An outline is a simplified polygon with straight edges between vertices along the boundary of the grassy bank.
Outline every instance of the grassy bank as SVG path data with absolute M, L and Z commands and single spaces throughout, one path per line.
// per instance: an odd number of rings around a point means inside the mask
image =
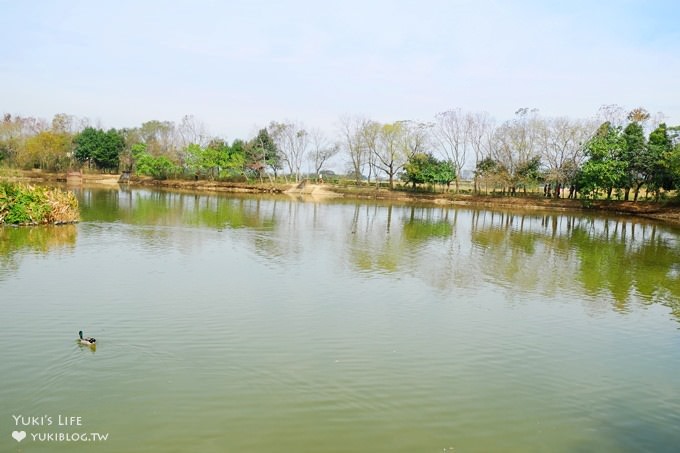
M 0 225 L 27 225 L 73 223 L 79 220 L 79 212 L 77 200 L 72 192 L 66 192 L 59 189 L 55 189 L 18 183 L 12 183 L 2 182 L 0 186 Z

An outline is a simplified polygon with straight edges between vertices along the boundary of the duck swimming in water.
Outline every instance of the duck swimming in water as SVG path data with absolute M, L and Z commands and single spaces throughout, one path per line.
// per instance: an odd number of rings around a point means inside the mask
M 79 331 L 79 340 L 81 344 L 90 345 L 90 346 L 95 345 L 96 341 L 96 339 L 91 337 L 83 337 L 83 332 L 81 331 Z

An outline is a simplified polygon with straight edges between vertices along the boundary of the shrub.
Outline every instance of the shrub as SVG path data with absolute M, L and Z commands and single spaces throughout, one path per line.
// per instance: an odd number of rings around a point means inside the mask
M 70 223 L 79 220 L 78 202 L 73 193 L 44 187 L 35 187 L 22 184 L 0 183 L 0 224 L 21 225 L 29 225 L 51 223 Z

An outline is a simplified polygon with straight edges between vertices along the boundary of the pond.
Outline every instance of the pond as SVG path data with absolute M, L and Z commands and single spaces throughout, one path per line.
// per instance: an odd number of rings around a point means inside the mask
M 291 198 L 87 188 L 78 190 L 83 222 L 70 226 L 0 229 L 0 427 L 0 451 L 277 452 L 676 451 L 680 442 L 680 230 L 635 219 L 569 213 L 501 211 L 347 201 L 316 201 Z M 96 349 L 77 344 L 78 330 L 97 338 Z

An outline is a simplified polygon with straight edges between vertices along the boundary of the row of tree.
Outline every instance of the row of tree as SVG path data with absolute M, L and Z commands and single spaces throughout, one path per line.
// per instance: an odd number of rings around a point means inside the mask
M 178 123 L 167 121 L 149 121 L 136 128 L 106 129 L 68 114 L 57 114 L 51 122 L 5 114 L 0 125 L 0 160 L 10 166 L 60 171 L 81 166 L 112 172 L 130 171 L 159 178 L 182 177 L 215 179 L 241 177 L 262 179 L 282 177 L 300 180 L 305 173 L 320 174 L 335 156 L 344 155 L 348 174 L 355 181 L 377 181 L 383 177 L 392 188 L 400 179 L 415 186 L 419 184 L 454 184 L 457 192 L 463 169 L 471 166 L 475 192 L 488 187 L 513 193 L 540 184 L 577 186 L 582 194 L 605 193 L 609 196 L 619 188 L 627 200 L 631 190 L 636 200 L 642 186 L 657 194 L 680 186 L 679 129 L 663 125 L 661 114 L 654 117 L 641 108 L 628 112 L 615 104 L 601 107 L 595 120 L 542 117 L 536 109 L 520 108 L 511 120 L 498 124 L 486 113 L 466 112 L 459 109 L 438 113 L 432 122 L 404 121 L 384 123 L 356 116 L 341 118 L 335 138 L 296 122 L 272 122 L 248 140 L 237 139 L 230 142 L 210 135 L 206 127 L 192 116 L 186 116 Z
M 576 120 L 562 117 L 554 118 L 541 117 L 535 109 L 522 108 L 517 111 L 514 118 L 497 125 L 488 114 L 453 110 L 439 113 L 431 123 L 400 122 L 392 124 L 382 124 L 359 118 L 345 118 L 340 122 L 343 139 L 356 179 L 363 173 L 385 174 L 392 185 L 394 175 L 401 173 L 404 180 L 411 183 L 447 184 L 454 182 L 457 190 L 464 166 L 474 161 L 472 173 L 475 193 L 489 187 L 513 194 L 520 190 L 543 185 L 547 188 L 569 187 L 572 195 L 577 191 L 583 196 L 596 196 L 601 192 L 610 198 L 615 189 L 627 201 L 632 190 L 636 201 L 642 186 L 659 197 L 662 190 L 680 189 L 680 127 L 669 127 L 664 123 L 662 113 L 652 117 L 645 109 L 637 108 L 629 112 L 616 105 L 606 105 L 601 108 L 595 120 Z
M 316 174 L 320 173 L 329 160 L 340 151 L 339 145 L 331 141 L 318 129 L 307 130 L 301 125 L 291 122 L 272 122 L 250 140 L 237 139 L 230 143 L 219 137 L 211 136 L 204 125 L 191 116 L 185 116 L 179 124 L 167 121 L 149 121 L 136 128 L 114 129 L 105 130 L 68 114 L 56 114 L 51 123 L 41 119 L 5 114 L 0 125 L 0 160 L 6 165 L 27 169 L 36 168 L 52 171 L 60 171 L 84 166 L 110 172 L 131 171 L 159 178 L 175 177 L 212 178 L 235 177 L 276 178 L 279 174 L 299 180 L 302 176 L 305 163 Z
M 680 188 L 680 127 L 669 128 L 665 123 L 652 119 L 650 114 L 640 107 L 623 116 L 619 106 L 604 106 L 601 110 L 601 122 L 576 122 L 564 119 L 543 119 L 524 109 L 517 112 L 517 118 L 498 127 L 490 137 L 489 151 L 486 158 L 477 162 L 475 175 L 491 181 L 494 186 L 508 187 L 512 192 L 518 187 L 546 183 L 578 190 L 584 196 L 596 196 L 600 191 L 610 198 L 615 189 L 624 200 L 629 200 L 631 189 L 636 201 L 642 186 L 659 197 L 662 189 L 669 190 Z

